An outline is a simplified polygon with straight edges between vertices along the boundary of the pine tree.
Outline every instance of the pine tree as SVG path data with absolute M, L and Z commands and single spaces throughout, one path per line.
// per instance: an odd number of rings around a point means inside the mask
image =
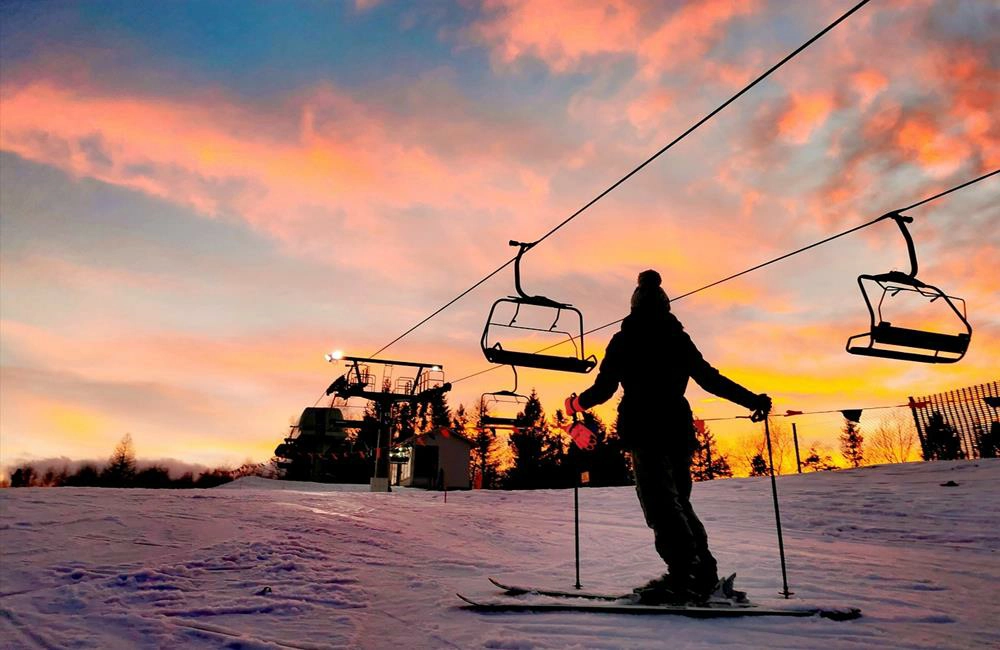
M 450 427 L 452 423 L 451 412 L 447 402 L 446 393 L 438 391 L 432 394 L 429 400 L 419 403 L 416 408 L 417 421 L 416 428 L 417 433 L 427 433 Z
M 845 423 L 842 434 L 840 438 L 841 446 L 841 451 L 844 457 L 850 465 L 856 468 L 861 466 L 863 462 L 863 443 L 864 439 L 859 427 L 858 423 L 845 418 Z
M 17 468 L 11 475 L 11 487 L 32 487 L 37 485 L 38 478 L 38 474 L 33 465 L 26 464 Z
M 76 487 L 92 487 L 100 485 L 100 474 L 96 466 L 88 463 L 83 465 L 73 474 L 67 477 L 65 485 Z
M 729 478 L 733 476 L 733 472 L 730 466 L 727 456 L 719 451 L 714 435 L 706 424 L 696 429 L 698 447 L 693 456 L 691 470 L 693 480 L 698 481 L 710 480 L 716 478 Z
M 829 454 L 822 454 L 815 444 L 810 448 L 805 458 L 802 462 L 803 468 L 811 472 L 822 471 L 829 471 L 837 468 Z
M 770 475 L 769 466 L 761 453 L 758 453 L 752 457 L 750 461 L 750 476 L 757 477 Z
M 484 426 L 482 420 L 484 414 L 481 402 L 474 411 L 475 421 L 475 435 L 471 438 L 474 446 L 470 461 L 473 484 L 476 484 L 476 476 L 480 476 L 480 486 L 484 489 L 490 489 L 496 486 L 498 474 L 498 445 L 495 430 Z M 455 420 L 456 426 L 464 415 L 464 408 L 460 406 L 456 413 Z
M 1000 422 L 994 421 L 991 425 L 989 432 L 982 431 L 978 438 L 979 442 L 980 458 L 995 458 L 1000 456 Z
M 554 486 L 558 484 L 560 463 L 563 452 L 561 436 L 552 436 L 537 392 L 533 389 L 528 398 L 523 415 L 526 425 L 511 432 L 508 442 L 514 459 L 514 465 L 508 471 L 505 477 L 505 486 L 512 489 L 534 489 Z
M 127 433 L 118 444 L 113 452 L 108 465 L 101 474 L 102 481 L 109 487 L 128 487 L 133 484 L 136 474 L 136 460 L 132 437 Z
M 466 410 L 464 404 L 460 404 L 453 413 L 451 424 L 452 428 L 464 434 L 469 427 L 470 417 Z
M 605 423 L 595 413 L 588 411 L 581 414 L 582 424 L 594 433 L 596 441 L 594 448 L 590 450 L 579 449 L 572 441 L 562 445 L 566 438 L 560 435 L 558 441 L 561 453 L 559 464 L 559 486 L 568 487 L 578 484 L 581 472 L 588 472 L 590 486 L 597 487 L 629 485 L 633 483 L 625 447 L 617 433 L 616 428 L 609 430 Z M 558 408 L 552 420 L 552 431 L 565 430 L 570 423 L 569 418 Z
M 954 427 L 947 423 L 940 412 L 934 411 L 926 428 L 924 456 L 925 460 L 952 460 L 964 458 L 959 439 Z

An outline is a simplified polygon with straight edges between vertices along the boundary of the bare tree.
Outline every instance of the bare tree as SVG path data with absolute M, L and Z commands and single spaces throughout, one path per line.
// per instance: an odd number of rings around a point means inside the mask
M 766 471 L 768 458 L 767 443 L 764 431 L 746 436 L 742 439 L 736 461 L 742 471 L 752 476 L 760 475 L 762 464 Z M 771 440 L 772 454 L 775 474 L 781 475 L 786 465 L 786 455 L 793 455 L 794 448 L 791 434 L 783 424 L 770 417 L 768 424 Z M 792 456 L 791 465 L 794 466 L 794 460 Z
M 775 473 L 779 475 L 784 473 L 784 469 L 787 461 L 794 466 L 794 449 L 793 440 L 790 432 L 783 423 L 772 417 L 768 420 L 772 447 Z M 766 439 L 764 449 L 766 452 Z M 786 459 L 786 455 L 791 457 Z
M 867 456 L 870 461 L 876 463 L 902 463 L 917 458 L 916 451 L 916 442 L 917 438 L 914 422 L 900 413 L 885 415 L 878 423 L 873 433 L 868 436 L 867 445 Z

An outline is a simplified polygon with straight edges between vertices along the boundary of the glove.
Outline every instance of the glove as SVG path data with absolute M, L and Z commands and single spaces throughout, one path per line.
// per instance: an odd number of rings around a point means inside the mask
M 565 399 L 565 412 L 570 418 L 578 412 L 582 412 L 584 410 L 580 403 L 578 395 L 574 393 Z
M 766 416 L 772 410 L 772 399 L 766 394 L 759 394 L 756 398 L 753 410 L 761 412 Z

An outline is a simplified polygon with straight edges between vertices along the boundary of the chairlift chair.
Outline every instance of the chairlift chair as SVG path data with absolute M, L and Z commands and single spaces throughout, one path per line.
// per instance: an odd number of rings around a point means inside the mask
M 520 279 L 520 264 L 523 254 L 538 242 L 524 243 L 511 240 L 509 245 L 519 247 L 514 270 L 516 295 L 499 299 L 492 305 L 481 339 L 481 347 L 487 360 L 495 364 L 579 373 L 588 373 L 596 366 L 597 360 L 594 355 L 586 356 L 584 349 L 583 317 L 580 310 L 567 303 L 561 303 L 543 296 L 528 296 L 522 289 Z M 531 331 L 566 335 L 566 340 L 574 346 L 573 356 L 521 351 L 504 348 L 501 342 L 492 339 L 498 330 L 527 332 Z M 555 312 L 552 324 L 547 328 L 533 327 L 516 323 L 521 307 L 526 305 Z M 576 317 L 575 334 L 563 329 L 557 329 L 564 312 L 572 312 Z M 509 322 L 495 319 L 497 307 L 505 303 L 514 305 L 514 313 Z
M 906 243 L 911 267 L 910 272 L 892 271 L 883 274 L 859 276 L 858 283 L 870 314 L 870 331 L 849 337 L 846 346 L 847 352 L 858 355 L 927 363 L 955 363 L 965 355 L 971 340 L 972 328 L 967 318 L 965 300 L 950 296 L 937 287 L 921 282 L 916 276 L 918 267 L 914 244 L 905 224 L 912 222 L 912 217 L 904 216 L 894 212 L 886 215 L 897 223 Z M 884 319 L 882 311 L 887 297 L 891 299 L 904 292 L 926 298 L 930 303 L 942 299 L 966 330 L 955 334 L 896 326 Z M 868 287 L 873 291 L 881 290 L 881 294 L 874 306 Z
M 516 392 L 518 383 L 516 367 L 512 366 L 515 380 L 513 389 L 482 393 L 480 407 L 480 422 L 483 427 L 498 429 L 517 429 L 526 426 L 529 422 L 524 413 L 529 398 Z M 490 411 L 495 408 L 501 408 L 503 412 L 499 415 L 489 415 Z

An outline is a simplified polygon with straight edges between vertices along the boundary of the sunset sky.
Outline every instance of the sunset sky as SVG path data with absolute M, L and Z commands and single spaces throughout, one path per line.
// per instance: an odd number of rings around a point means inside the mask
M 853 5 L 854 1 L 707 0 L 703 2 L 471 0 L 449 3 L 223 1 L 147 3 L 125 1 L 0 3 L 0 464 L 47 457 L 105 458 L 124 433 L 131 433 L 139 456 L 218 464 L 268 459 L 293 419 L 341 372 L 322 358 L 330 349 L 369 355 L 511 257 L 507 240 L 539 237 Z M 876 0 L 525 257 L 525 289 L 579 306 L 589 328 L 623 317 L 638 271 L 655 267 L 675 296 L 1000 167 L 1000 5 L 985 0 L 911 1 Z M 905 403 L 907 397 L 996 380 L 1000 347 L 1000 175 L 911 212 L 922 280 L 966 299 L 975 331 L 968 356 L 956 365 L 921 365 L 847 355 L 844 341 L 869 325 L 855 277 L 908 267 L 904 243 L 890 221 L 674 304 L 674 310 L 710 362 L 746 387 L 773 395 L 776 410 L 821 410 Z M 512 272 L 503 272 L 382 355 L 391 358 L 442 363 L 451 379 L 485 369 L 478 340 L 492 300 L 513 292 Z M 537 387 L 549 412 L 594 377 L 523 369 L 520 388 Z M 456 384 L 448 401 L 472 406 L 484 391 L 510 388 L 511 372 L 502 369 Z M 745 410 L 691 387 L 687 396 L 701 417 L 744 415 Z M 835 446 L 840 417 L 799 419 L 802 438 Z M 732 442 L 752 430 L 744 420 L 714 425 L 718 437 Z M 602 356 L 611 328 L 587 338 L 588 351 Z

